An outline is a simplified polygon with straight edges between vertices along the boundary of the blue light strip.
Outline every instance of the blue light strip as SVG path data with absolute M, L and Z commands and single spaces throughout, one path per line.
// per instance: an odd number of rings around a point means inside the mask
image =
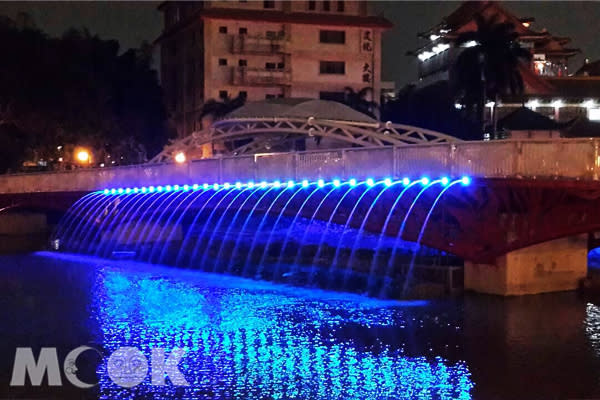
M 221 184 L 217 183 L 189 184 L 180 185 L 176 184 L 172 185 L 117 188 L 107 188 L 100 192 L 106 195 L 137 194 L 140 193 L 144 194 L 153 193 L 208 190 L 253 188 L 257 187 L 262 189 L 271 188 L 291 188 L 300 186 L 304 188 L 315 185 L 321 188 L 330 184 L 337 188 L 346 184 L 351 187 L 355 187 L 361 184 L 371 187 L 380 184 L 390 187 L 396 184 L 407 186 L 413 181 L 406 177 L 398 180 L 387 178 L 377 181 L 371 178 L 369 178 L 363 181 L 359 181 L 353 178 L 346 181 L 335 179 L 329 182 L 322 179 L 315 181 L 302 180 L 301 182 L 278 180 L 271 182 L 263 181 L 256 183 L 251 181 L 246 183 L 239 182 L 233 183 L 228 182 Z M 451 178 L 444 176 L 435 180 L 425 177 L 418 179 L 422 186 L 428 185 L 432 182 L 438 182 L 443 186 L 447 186 L 452 180 Z M 459 179 L 463 186 L 467 186 L 471 184 L 472 180 L 469 176 L 464 176 Z

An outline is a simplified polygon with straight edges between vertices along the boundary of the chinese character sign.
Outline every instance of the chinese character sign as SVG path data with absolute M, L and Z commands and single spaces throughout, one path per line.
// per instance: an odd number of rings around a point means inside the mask
M 363 30 L 361 33 L 361 52 L 366 52 L 370 53 L 373 52 L 373 34 L 372 30 Z

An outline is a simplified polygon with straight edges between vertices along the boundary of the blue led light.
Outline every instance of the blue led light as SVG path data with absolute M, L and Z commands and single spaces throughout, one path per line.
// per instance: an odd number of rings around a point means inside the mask
M 302 187 L 306 188 L 307 186 L 308 188 L 309 184 L 308 180 L 303 180 L 302 183 Z
M 116 189 L 112 188 L 114 189 L 111 189 L 110 193 L 113 194 L 117 193 L 116 192 Z
M 142 187 L 141 190 L 142 193 L 146 193 L 147 192 L 147 188 L 146 187 Z
M 202 185 L 203 189 L 207 190 L 209 188 L 209 184 L 205 183 Z
M 116 191 L 120 194 L 122 194 L 124 191 L 124 189 L 120 188 Z
M 341 183 L 340 180 L 336 179 L 333 182 L 334 187 L 340 187 Z
M 471 179 L 469 177 L 465 176 L 461 178 L 461 183 L 466 186 L 470 184 L 471 183 Z
M 174 191 L 178 191 L 180 188 L 180 186 L 178 185 L 174 185 L 173 188 Z
M 262 181 L 259 186 L 262 188 L 266 188 L 267 187 L 267 183 L 266 181 Z
M 384 184 L 388 187 L 390 187 L 392 184 L 393 183 L 391 179 L 390 178 L 386 178 L 385 180 L 384 178 Z
M 295 182 L 293 180 L 289 180 L 287 183 L 288 188 L 289 187 L 293 187 L 295 186 Z
M 172 191 L 172 186 L 170 185 L 166 185 L 165 187 L 165 191 L 168 192 Z
M 274 183 L 273 181 L 273 186 L 276 188 L 280 188 L 281 186 L 281 182 L 279 181 L 275 181 Z
M 183 185 L 183 190 L 185 191 L 189 191 L 190 188 L 189 185 L 185 184 L 187 185 Z
M 430 182 L 429 178 L 425 177 L 424 176 L 421 180 L 421 184 L 424 185 L 428 185 Z
M 135 187 L 134 189 L 133 187 L 133 192 L 136 193 L 140 192 L 139 191 L 139 188 Z
M 155 192 L 155 188 L 154 186 L 150 186 L 148 190 L 149 190 L 150 194 L 151 193 Z
M 408 186 L 410 183 L 410 179 L 406 177 L 404 179 L 403 177 L 402 183 L 404 186 Z
M 158 193 L 159 191 L 159 193 L 163 191 L 163 187 L 162 186 L 158 186 L 156 189 Z
M 106 195 L 108 195 L 110 193 L 109 189 L 104 189 L 103 193 Z
M 248 187 L 249 188 L 254 188 L 255 185 L 254 182 L 250 181 L 250 183 L 249 181 L 247 185 Z
M 242 187 L 242 183 L 240 182 L 236 182 L 235 186 L 238 190 L 239 189 Z
M 220 189 L 219 188 L 219 184 L 218 183 L 214 183 L 213 185 L 213 189 L 216 190 Z
M 349 184 L 351 187 L 355 187 L 357 184 L 357 183 L 356 179 L 353 178 L 349 180 Z
M 324 180 L 320 179 L 317 182 L 318 187 L 322 188 L 323 187 L 325 186 Z
M 197 184 L 193 184 L 192 187 L 193 190 L 197 190 L 199 189 L 199 185 Z
M 374 186 L 375 184 L 374 180 L 370 178 L 366 180 L 366 184 L 370 187 Z
M 449 178 L 447 177 L 442 177 L 441 179 L 441 183 L 443 186 L 447 186 L 449 183 Z
M 223 185 L 225 189 L 230 189 L 231 185 L 228 183 L 224 183 L 224 185 Z

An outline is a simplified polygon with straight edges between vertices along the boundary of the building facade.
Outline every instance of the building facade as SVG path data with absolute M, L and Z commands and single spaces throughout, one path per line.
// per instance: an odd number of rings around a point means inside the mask
M 242 1 L 166 2 L 158 6 L 164 17 L 164 32 L 157 40 L 161 53 L 161 73 L 167 108 L 180 137 L 201 129 L 199 117 L 204 103 L 211 99 L 223 101 L 242 95 L 250 102 L 273 98 L 316 98 L 332 100 L 342 100 L 345 86 L 358 90 L 371 86 L 374 98 L 378 99 L 381 91 L 381 36 L 383 31 L 391 27 L 391 23 L 383 18 L 368 15 L 366 1 Z
M 581 51 L 569 46 L 570 38 L 555 36 L 545 29 L 536 29 L 534 17 L 519 17 L 510 12 L 501 3 L 494 1 L 468 1 L 463 3 L 452 13 L 435 26 L 417 35 L 426 42 L 423 46 L 407 54 L 416 58 L 418 65 L 418 78 L 417 85 L 422 87 L 438 81 L 451 79 L 454 62 L 462 50 L 453 43 L 457 36 L 463 33 L 477 30 L 475 16 L 480 15 L 488 19 L 495 16 L 497 22 L 509 22 L 514 26 L 520 46 L 530 50 L 532 56 L 529 65 L 522 65 L 520 69 L 525 88 L 523 95 L 503 98 L 499 104 L 488 102 L 488 116 L 491 120 L 493 114 L 497 113 L 496 117 L 501 118 L 523 105 L 556 121 L 566 121 L 581 117 L 600 120 L 600 77 L 592 75 L 584 68 L 574 73 L 569 70 L 569 59 Z

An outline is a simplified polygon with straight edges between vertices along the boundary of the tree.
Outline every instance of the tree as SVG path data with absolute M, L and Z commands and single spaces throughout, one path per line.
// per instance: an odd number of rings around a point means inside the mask
M 476 119 L 483 132 L 485 103 L 490 100 L 497 102 L 500 96 L 510 93 L 519 94 L 523 92 L 524 86 L 519 67 L 522 63 L 530 60 L 531 54 L 528 50 L 521 48 L 517 41 L 518 35 L 513 24 L 508 22 L 498 22 L 499 17 L 495 15 L 488 19 L 478 14 L 475 18 L 477 30 L 460 34 L 455 41 L 455 47 L 465 47 L 457 57 L 453 73 L 453 84 L 457 99 L 466 106 L 467 111 L 471 113 L 476 112 Z
M 344 104 L 375 119 L 379 119 L 379 105 L 374 101 L 368 99 L 373 97 L 373 89 L 370 87 L 365 87 L 357 92 L 352 87 L 344 87 Z
M 18 130 L 24 150 L 18 153 L 19 161 L 11 165 L 21 165 L 27 159 L 34 161 L 44 160 L 50 164 L 65 165 L 73 154 L 58 154 L 56 150 L 85 146 L 92 150 L 95 163 L 103 162 L 103 157 L 111 156 L 109 164 L 124 164 L 140 162 L 161 150 L 167 138 L 166 117 L 162 102 L 162 94 L 155 71 L 151 67 L 151 60 L 146 44 L 140 50 L 131 49 L 120 54 L 118 41 L 103 40 L 85 30 L 70 29 L 60 38 L 49 37 L 30 22 L 18 24 L 7 18 L 0 16 L 0 53 L 8 56 L 0 58 L 0 124 L 11 127 L 0 130 L 1 140 L 7 140 Z M 0 151 L 7 151 L 10 146 Z
M 205 102 L 202 108 L 200 115 L 200 120 L 206 116 L 211 116 L 214 120 L 219 119 L 223 117 L 234 110 L 239 108 L 245 104 L 247 97 L 245 94 L 240 93 L 237 97 L 233 98 L 228 96 L 221 100 L 223 101 L 218 101 L 214 99 L 210 99 Z

